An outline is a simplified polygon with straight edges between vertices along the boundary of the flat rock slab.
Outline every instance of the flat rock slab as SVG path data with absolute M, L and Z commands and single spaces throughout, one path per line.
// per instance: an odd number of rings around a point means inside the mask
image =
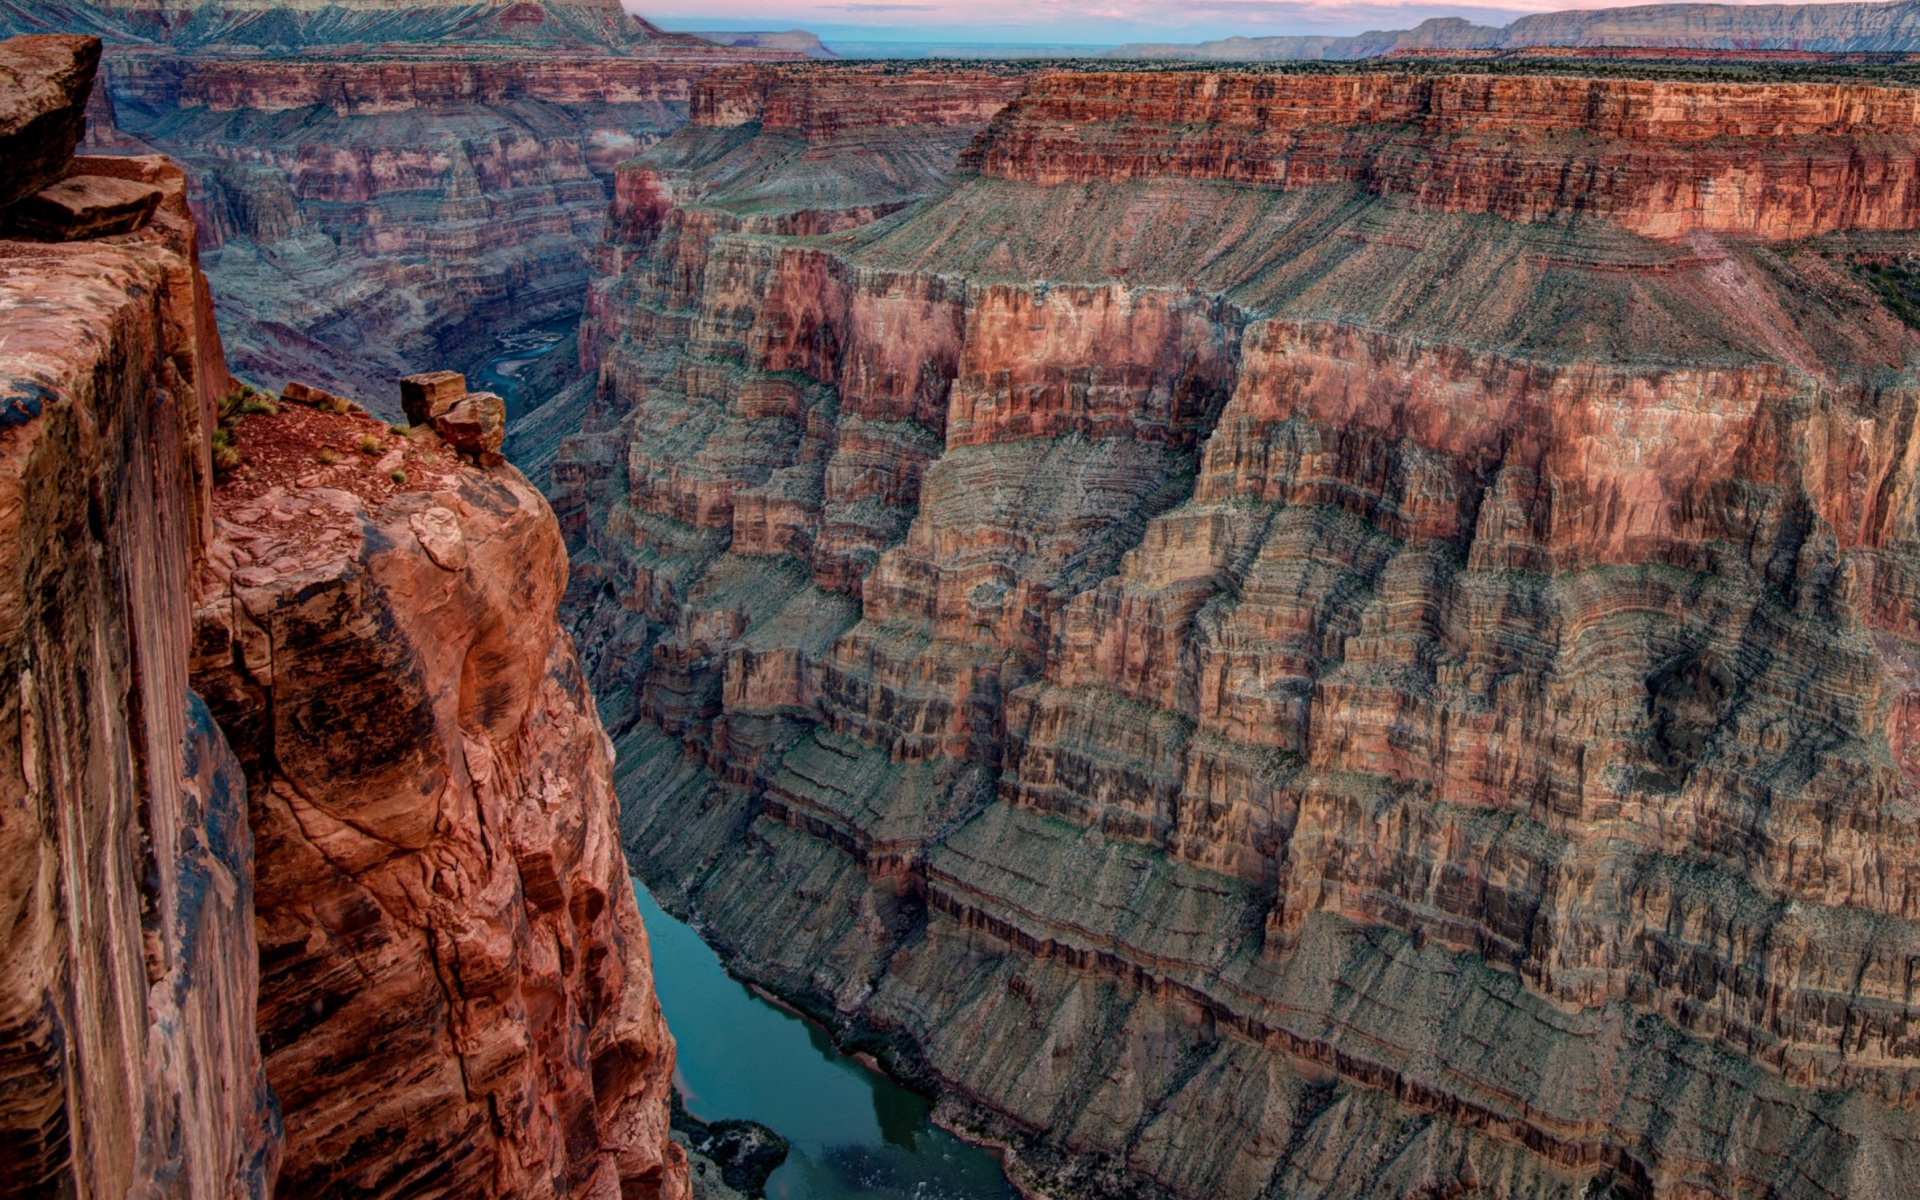
M 32 195 L 61 179 L 85 130 L 85 106 L 94 81 L 102 46 L 96 36 L 26 35 L 0 41 L 0 209 Z
M 71 241 L 129 233 L 144 225 L 162 198 L 162 190 L 151 184 L 99 175 L 77 175 L 42 190 L 15 205 L 7 214 L 7 230 L 46 240 Z

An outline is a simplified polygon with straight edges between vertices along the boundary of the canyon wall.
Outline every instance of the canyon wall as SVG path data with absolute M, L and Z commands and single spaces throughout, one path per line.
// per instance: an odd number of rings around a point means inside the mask
M 625 846 L 657 895 L 698 917 L 733 965 L 941 1094 L 943 1116 L 1014 1147 L 1016 1177 L 1081 1193 L 1177 1196 L 1898 1196 L 1920 1169 L 1912 963 L 1920 960 L 1920 870 L 1907 711 L 1914 672 L 1916 338 L 1857 266 L 1913 262 L 1910 91 L 1505 77 L 1039 74 L 995 116 L 953 125 L 903 99 L 890 129 L 789 158 L 744 119 L 783 86 L 796 128 L 835 127 L 830 68 L 714 72 L 694 92 L 695 123 L 621 169 L 588 311 L 596 390 L 551 464 L 550 493 L 576 555 L 569 613 L 619 748 Z M 892 181 L 905 143 L 979 129 L 944 181 Z
M 686 1160 L 666 1134 L 673 1048 L 652 990 L 647 941 L 618 842 L 611 750 L 556 612 L 568 568 L 557 526 L 544 499 L 510 466 L 465 461 L 430 431 L 403 438 L 370 417 L 286 406 L 240 427 L 243 462 L 214 493 L 215 538 L 202 574 L 192 674 L 247 772 L 257 844 L 261 1047 L 286 1128 L 284 1194 L 686 1197 Z
M 189 169 L 203 249 L 234 370 L 269 388 L 296 378 L 387 406 L 402 374 L 449 365 L 470 372 L 501 351 L 498 335 L 576 317 L 614 166 L 683 123 L 691 83 L 715 64 L 798 57 L 784 52 L 730 48 L 660 31 L 608 4 L 455 5 L 368 3 L 231 7 L 200 4 L 0 7 L 0 32 L 46 27 L 107 34 L 102 90 L 91 112 L 90 144 L 103 154 L 162 150 Z
M 0 139 L 40 127 L 56 145 L 9 161 L 0 182 L 30 195 L 2 212 L 0 248 L 0 646 L 10 682 L 0 698 L 0 929 L 0 1178 L 8 1195 L 262 1198 L 273 1195 L 687 1198 L 686 1158 L 667 1137 L 673 1048 L 652 989 L 647 941 L 619 847 L 611 749 L 557 613 L 568 564 L 551 508 L 499 454 L 498 398 L 479 397 L 404 437 L 343 399 L 306 406 L 236 389 L 223 360 L 183 172 L 162 156 L 72 156 L 99 42 L 50 36 L 0 43 L 0 71 L 28 63 L 57 82 L 26 94 L 61 120 L 43 121 L 17 103 L 0 107 Z M 64 159 L 22 182 L 17 168 Z
M 1537 222 L 1571 216 L 1603 217 L 1646 237 L 1670 237 L 1696 230 L 1785 240 L 1845 229 L 1905 230 L 1920 224 L 1920 196 L 1909 133 L 1920 113 L 1920 93 L 1900 88 L 1696 84 L 1527 76 L 1231 76 L 1144 73 L 1044 76 L 1003 114 L 995 134 L 969 162 L 987 176 L 1047 184 L 1126 181 L 1137 178 L 1219 179 L 1289 189 L 1352 182 L 1377 195 L 1407 195 L 1423 208 Z
M 279 1133 L 254 1034 L 253 848 L 244 779 L 221 732 L 188 685 L 191 570 L 208 537 L 208 437 L 217 398 L 229 387 L 180 171 L 161 159 L 71 159 L 72 139 L 44 154 L 11 157 L 6 174 L 31 161 L 51 163 L 54 177 L 131 182 L 160 194 L 154 215 L 137 231 L 58 244 L 0 239 L 0 652 L 8 685 L 0 701 L 0 921 L 6 931 L 0 987 L 0 1179 L 18 1196 L 263 1197 L 270 1194 Z M 79 116 L 99 47 L 80 38 L 45 38 L 31 45 L 41 67 L 61 55 L 82 63 L 87 80 L 46 110 Z M 0 43 L 0 57 L 16 63 L 21 43 Z

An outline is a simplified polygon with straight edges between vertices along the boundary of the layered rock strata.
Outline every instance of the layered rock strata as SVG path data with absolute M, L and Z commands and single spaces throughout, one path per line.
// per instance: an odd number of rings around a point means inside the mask
M 216 398 L 229 387 L 180 171 L 162 160 L 69 161 L 85 86 L 61 101 L 72 121 L 36 120 L 56 144 L 6 159 L 6 172 L 58 159 L 57 170 L 125 172 L 160 190 L 163 199 L 143 228 L 110 238 L 47 243 L 0 240 L 0 678 L 0 954 L 0 1178 L 10 1196 L 263 1197 L 270 1194 L 278 1134 L 254 1033 L 253 850 L 245 782 L 221 732 L 189 687 L 190 571 L 209 534 L 207 444 Z M 63 48 L 69 60 L 98 54 L 98 43 Z M 0 61 L 18 62 L 18 43 L 0 43 Z M 32 48 L 44 63 L 51 38 Z
M 791 52 L 729 48 L 657 30 L 609 3 L 468 5 L 368 3 L 295 5 L 34 5 L 32 13 L 0 13 L 0 30 L 54 28 L 107 33 L 109 44 L 91 138 L 102 151 L 162 150 L 187 167 L 193 179 L 203 245 L 234 369 L 265 387 L 295 378 L 361 397 L 385 411 L 399 376 L 448 363 L 471 372 L 500 350 L 497 336 L 577 314 L 614 165 L 684 123 L 691 82 L 716 64 L 799 57 Z
M 1155 178 L 1219 179 L 1290 189 L 1352 182 L 1375 194 L 1408 196 L 1422 207 L 1533 222 L 1572 216 L 1605 217 L 1643 236 L 1670 237 L 1694 231 L 1785 239 L 1848 229 L 1904 230 L 1920 224 L 1920 185 L 1913 174 L 1911 130 L 1920 111 L 1920 93 L 1900 88 L 1659 83 L 1543 76 L 1239 76 L 1145 72 L 1098 75 L 1045 74 L 1007 112 L 975 163 L 983 175 L 1049 184 Z
M 647 943 L 618 843 L 609 746 L 557 612 L 568 564 L 551 509 L 517 472 L 481 446 L 467 462 L 427 427 L 405 437 L 341 404 L 317 409 L 286 403 L 276 414 L 248 417 L 237 432 L 243 461 L 215 493 L 215 530 L 196 614 L 194 679 L 232 740 L 252 789 L 260 947 L 259 1037 L 287 1130 L 283 1194 L 685 1198 L 686 1158 L 667 1136 L 673 1048 L 652 990 Z M 482 399 L 466 395 L 438 420 L 446 423 Z
M 1920 959 L 1908 704 L 1913 668 L 1915 335 L 1844 264 L 1920 253 L 1905 166 L 1915 155 L 1907 91 L 1511 78 L 1040 75 L 994 119 L 938 189 L 844 188 L 822 205 L 816 180 L 875 177 L 857 148 L 773 161 L 759 131 L 722 134 L 756 77 L 714 73 L 692 100 L 705 119 L 623 168 L 590 311 L 599 389 L 551 469 L 554 501 L 575 548 L 574 627 L 619 739 L 628 853 L 659 894 L 696 911 L 734 963 L 943 1091 L 946 1116 L 1014 1144 L 1028 1178 L 1093 1193 L 1187 1196 L 1887 1196 L 1920 1173 L 1911 963 Z

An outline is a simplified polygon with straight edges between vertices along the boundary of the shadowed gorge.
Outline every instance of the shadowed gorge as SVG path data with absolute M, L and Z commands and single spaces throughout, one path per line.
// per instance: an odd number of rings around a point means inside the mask
M 1869 270 L 1910 270 L 1915 241 L 1913 92 L 1900 87 L 1421 73 L 983 72 L 811 66 L 718 69 L 694 87 L 689 126 L 618 168 L 581 342 L 598 379 L 562 394 L 579 430 L 531 419 L 508 445 L 548 487 L 576 560 L 567 606 L 615 738 L 627 853 L 664 904 L 695 916 L 732 965 L 940 1093 L 939 1115 L 1013 1147 L 1016 1179 L 1074 1194 L 1194 1196 L 1899 1196 L 1917 1170 L 1912 962 L 1920 960 L 1920 844 L 1906 709 L 1915 681 L 1914 338 Z

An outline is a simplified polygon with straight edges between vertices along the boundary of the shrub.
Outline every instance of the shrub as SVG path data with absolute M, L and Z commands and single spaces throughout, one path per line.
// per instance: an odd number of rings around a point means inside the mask
M 366 434 L 359 439 L 358 448 L 363 454 L 374 455 L 380 454 L 381 444 L 379 438 L 371 434 Z
M 405 471 L 397 469 L 389 473 L 389 478 L 396 484 L 400 484 L 404 485 L 407 481 L 407 475 Z
M 322 449 L 317 456 L 317 461 L 324 465 L 331 465 L 339 461 L 340 455 L 334 451 L 329 449 Z
M 394 434 L 404 437 L 410 435 L 411 431 L 411 426 L 405 423 L 396 423 L 389 426 L 389 431 Z
M 231 431 L 224 427 L 215 427 L 211 437 L 212 459 L 216 474 L 223 474 L 231 471 L 242 463 L 242 455 Z

